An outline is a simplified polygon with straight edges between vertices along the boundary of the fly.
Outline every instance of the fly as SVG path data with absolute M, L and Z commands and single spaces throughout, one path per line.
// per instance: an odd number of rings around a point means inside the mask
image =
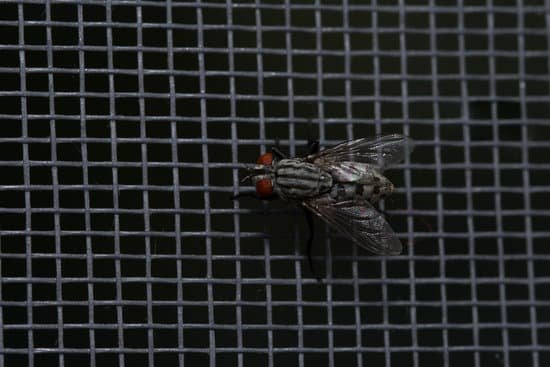
M 319 151 L 317 143 L 310 144 L 313 148 L 310 154 L 302 158 L 287 158 L 276 148 L 258 158 L 256 164 L 248 167 L 249 173 L 243 181 L 248 179 L 255 185 L 256 195 L 259 199 L 269 199 L 278 198 L 299 203 L 308 213 L 308 223 L 312 223 L 311 214 L 315 214 L 333 228 L 344 234 L 355 243 L 375 254 L 384 255 L 396 255 L 402 252 L 402 244 L 381 213 L 377 211 L 373 205 L 393 192 L 395 187 L 384 175 L 384 171 L 400 162 L 412 152 L 414 145 L 411 138 L 397 134 L 369 138 L 362 138 L 341 143 L 325 150 Z M 308 256 L 313 270 L 310 254 L 312 238 L 312 231 L 308 243 Z

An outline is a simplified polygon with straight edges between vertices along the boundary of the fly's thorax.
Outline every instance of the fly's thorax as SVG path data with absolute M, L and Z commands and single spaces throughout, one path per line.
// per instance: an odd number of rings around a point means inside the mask
M 331 175 L 319 166 L 311 163 L 306 162 L 302 159 L 284 159 L 277 162 L 273 170 L 274 176 L 274 190 L 281 198 L 285 199 L 300 200 L 317 196 L 330 191 L 333 185 L 333 180 Z

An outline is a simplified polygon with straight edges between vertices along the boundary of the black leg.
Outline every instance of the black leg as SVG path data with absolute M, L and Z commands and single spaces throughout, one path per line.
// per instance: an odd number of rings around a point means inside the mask
M 273 146 L 271 149 L 272 153 L 280 160 L 281 159 L 286 159 L 286 155 L 280 151 L 278 147 L 277 146 Z
M 314 232 L 313 229 L 313 217 L 311 212 L 304 208 L 304 210 L 308 226 L 309 232 L 307 243 L 306 252 L 310 269 L 310 270 L 315 277 L 319 282 L 321 282 L 321 278 L 320 278 L 315 270 L 313 263 L 312 254 L 312 248 Z
M 309 141 L 308 144 L 309 154 L 314 154 L 318 153 L 320 148 L 319 144 L 320 143 L 316 140 L 312 141 Z
M 243 197 L 250 197 L 259 200 L 266 200 L 268 201 L 273 200 L 278 198 L 279 197 L 275 194 L 265 197 L 260 197 L 256 194 L 252 192 L 241 192 L 230 197 L 231 200 L 235 200 L 239 199 Z
M 233 200 L 237 200 L 243 197 L 249 197 L 258 198 L 256 197 L 258 196 L 251 192 L 240 192 L 236 194 L 231 196 L 230 199 Z
M 311 119 L 308 119 L 308 130 L 307 134 L 308 138 L 308 154 L 315 154 L 319 152 L 319 141 L 313 138 L 312 127 L 312 123 Z

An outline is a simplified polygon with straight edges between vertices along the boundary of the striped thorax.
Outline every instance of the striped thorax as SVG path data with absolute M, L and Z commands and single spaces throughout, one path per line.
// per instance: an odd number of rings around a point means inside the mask
M 279 161 L 273 169 L 273 189 L 282 199 L 299 200 L 303 200 L 309 198 L 318 196 L 329 191 L 333 185 L 333 180 L 331 175 L 327 172 L 323 170 L 317 165 L 305 162 L 303 159 L 284 159 Z

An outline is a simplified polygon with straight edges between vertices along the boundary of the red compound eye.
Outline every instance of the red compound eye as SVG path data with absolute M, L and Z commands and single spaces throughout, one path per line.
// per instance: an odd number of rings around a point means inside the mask
M 270 166 L 271 164 L 272 166 L 273 157 L 272 153 L 263 153 L 257 160 L 257 164 L 261 164 Z
M 256 193 L 257 193 L 259 197 L 267 197 L 273 194 L 273 188 L 271 179 L 267 178 L 263 178 L 256 182 Z

